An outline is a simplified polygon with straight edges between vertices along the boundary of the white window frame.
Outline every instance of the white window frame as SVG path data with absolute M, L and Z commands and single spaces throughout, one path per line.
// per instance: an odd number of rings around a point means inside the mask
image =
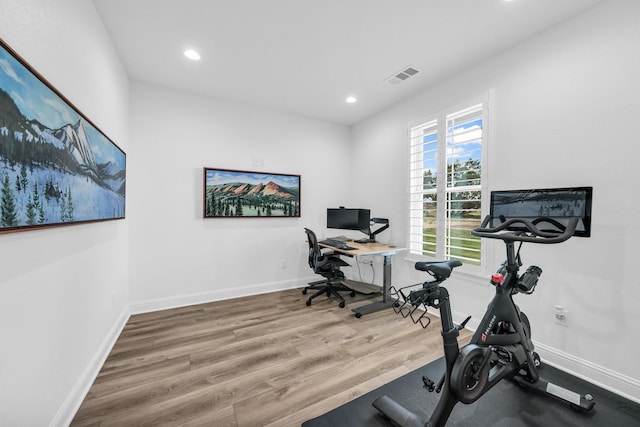
M 432 260 L 443 260 L 451 258 L 446 255 L 445 247 L 449 228 L 447 222 L 447 192 L 451 193 L 452 188 L 447 188 L 447 118 L 478 104 L 482 104 L 482 144 L 480 185 L 473 188 L 481 191 L 481 204 L 480 221 L 488 212 L 489 201 L 488 182 L 488 158 L 490 134 L 489 114 L 490 110 L 490 91 L 466 102 L 441 111 L 409 124 L 409 164 L 408 241 L 409 257 L 413 259 Z M 418 164 L 423 165 L 423 147 L 418 148 L 416 144 L 412 144 L 412 139 L 418 136 L 413 132 L 430 126 L 437 126 L 437 174 L 438 178 L 435 190 L 424 189 L 422 184 L 424 168 Z M 436 250 L 432 253 L 425 253 L 422 238 L 424 232 L 423 221 L 424 209 L 423 194 L 433 192 L 437 195 L 436 214 Z M 485 239 L 480 239 L 480 265 L 466 263 L 460 267 L 462 271 L 472 274 L 487 275 L 487 263 L 489 256 Z

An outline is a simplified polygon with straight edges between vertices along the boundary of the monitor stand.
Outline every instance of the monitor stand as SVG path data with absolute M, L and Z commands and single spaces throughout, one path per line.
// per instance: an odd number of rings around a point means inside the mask
M 385 218 L 371 218 L 371 222 L 378 224 L 383 224 L 383 226 L 377 229 L 372 231 L 368 230 L 369 237 L 357 240 L 355 242 L 364 244 L 369 243 L 376 243 L 375 236 L 381 232 L 389 228 L 389 220 Z

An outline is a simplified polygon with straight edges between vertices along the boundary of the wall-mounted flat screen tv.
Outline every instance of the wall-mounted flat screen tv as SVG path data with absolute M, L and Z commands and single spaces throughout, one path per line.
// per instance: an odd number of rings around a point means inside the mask
M 566 226 L 572 218 L 579 217 L 574 236 L 589 237 L 591 232 L 592 187 L 573 187 L 567 188 L 492 191 L 490 206 L 491 227 L 495 227 L 507 220 L 518 218 L 533 220 L 539 218 L 549 218 L 550 222 L 542 220 L 537 223 L 543 231 L 558 232 L 564 231 L 557 225 Z M 525 230 L 524 225 L 521 229 L 516 222 L 510 230 Z

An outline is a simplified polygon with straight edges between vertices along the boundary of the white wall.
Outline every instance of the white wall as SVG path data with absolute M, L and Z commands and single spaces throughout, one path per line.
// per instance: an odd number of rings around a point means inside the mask
M 91 3 L 84 0 L 0 0 L 0 35 L 128 153 L 127 220 L 1 235 L 2 280 L 0 284 L 0 422 L 11 426 L 64 425 L 71 416 L 128 313 L 129 302 L 135 312 L 292 287 L 310 276 L 302 228 L 307 226 L 324 232 L 325 207 L 343 205 L 371 207 L 375 215 L 391 218 L 391 229 L 380 235 L 380 240 L 403 244 L 406 238 L 407 123 L 494 87 L 494 137 L 491 143 L 490 184 L 492 188 L 550 187 L 560 185 L 593 185 L 595 191 L 593 238 L 572 240 L 557 247 L 525 247 L 525 262 L 542 266 L 545 271 L 535 294 L 517 299 L 533 322 L 534 336 L 546 359 L 589 376 L 638 400 L 640 369 L 635 362 L 638 288 L 633 264 L 638 255 L 639 227 L 628 219 L 640 208 L 634 193 L 634 122 L 639 112 L 638 55 L 640 5 L 632 0 L 610 0 L 584 15 L 430 89 L 349 130 L 343 126 L 134 83 L 129 107 L 129 84 Z M 302 174 L 302 219 L 201 219 L 202 166 Z M 491 293 L 484 280 L 451 280 L 454 310 L 480 317 Z M 401 284 L 421 281 L 411 262 L 398 255 L 394 261 L 394 282 Z M 565 329 L 550 322 L 552 307 L 557 302 L 570 309 L 571 325 Z M 499 247 L 490 263 L 499 263 L 502 253 Z
M 98 360 L 119 322 L 124 321 L 128 303 L 128 244 L 126 220 L 0 235 L 1 279 L 0 284 L 0 424 L 7 426 L 31 426 L 64 425 L 75 410 L 74 404 L 87 392 L 82 387 L 93 378 L 102 361 Z M 128 101 L 128 81 L 91 2 L 83 0 L 0 0 L 0 36 L 123 149 L 127 151 Z
M 350 131 L 347 127 L 142 84 L 134 83 L 132 87 L 132 128 L 128 183 L 128 196 L 130 203 L 130 278 L 132 309 L 136 312 L 294 287 L 313 275 L 308 266 L 304 226 L 321 233 L 324 226 L 326 207 L 347 203 L 350 197 Z M 301 175 L 301 218 L 246 218 L 202 219 L 203 170 L 204 166 Z M 280 268 L 282 259 L 286 262 L 286 268 Z
M 638 304 L 640 293 L 635 263 L 640 256 L 640 228 L 635 217 L 640 208 L 637 187 L 637 119 L 640 115 L 640 58 L 636 53 L 640 44 L 640 3 L 632 0 L 605 1 L 589 12 L 456 76 L 356 126 L 353 131 L 354 196 L 371 206 L 377 215 L 390 217 L 392 233 L 386 237 L 395 244 L 407 244 L 407 124 L 491 89 L 495 90 L 490 122 L 493 130 L 488 163 L 490 189 L 542 188 L 581 185 L 594 187 L 592 238 L 574 238 L 559 246 L 529 245 L 523 249 L 524 263 L 542 266 L 544 272 L 535 293 L 530 296 L 518 296 L 517 302 L 532 321 L 533 336 L 544 359 L 640 400 L 640 368 L 634 356 L 640 349 L 635 330 L 640 323 Z M 460 314 L 470 314 L 479 320 L 493 291 L 484 282 L 458 275 L 464 279 L 450 280 L 453 309 Z M 410 261 L 397 256 L 394 262 L 394 283 L 411 284 L 423 280 Z M 565 327 L 552 323 L 554 304 L 562 304 L 569 310 L 570 326 Z M 505 256 L 500 242 L 493 242 L 494 248 L 491 264 L 497 266 Z

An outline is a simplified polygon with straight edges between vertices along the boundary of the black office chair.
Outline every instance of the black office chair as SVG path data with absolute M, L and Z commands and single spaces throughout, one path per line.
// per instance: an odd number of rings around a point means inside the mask
M 348 291 L 352 297 L 355 296 L 355 291 L 345 286 L 342 281 L 346 279 L 340 268 L 350 265 L 339 257 L 335 252 L 322 252 L 315 234 L 312 230 L 305 228 L 306 233 L 309 246 L 309 252 L 308 263 L 315 273 L 322 275 L 326 279 L 321 281 L 311 283 L 303 289 L 302 293 L 306 295 L 308 290 L 316 290 L 316 293 L 310 296 L 306 301 L 306 305 L 310 306 L 313 299 L 321 295 L 325 294 L 329 297 L 334 296 L 339 300 L 339 307 L 344 308 L 346 304 L 344 299 L 339 292 Z

